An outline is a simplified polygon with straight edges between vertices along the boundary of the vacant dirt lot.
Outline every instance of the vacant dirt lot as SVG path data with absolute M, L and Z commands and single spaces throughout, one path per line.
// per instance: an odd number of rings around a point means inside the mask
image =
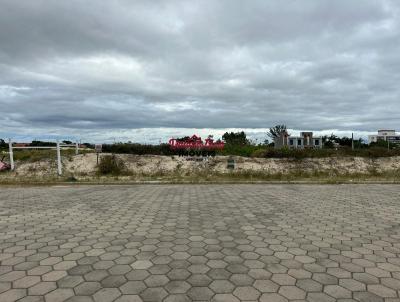
M 146 176 L 156 176 L 168 177 L 206 175 L 240 174 L 273 176 L 278 175 L 348 175 L 352 174 L 373 175 L 385 174 L 390 175 L 400 175 L 400 157 L 366 158 L 356 157 L 324 158 L 314 158 L 298 160 L 292 159 L 232 157 L 235 161 L 235 170 L 227 169 L 228 156 L 219 156 L 205 160 L 174 156 L 136 155 L 121 154 L 116 156 L 124 162 L 127 168 L 126 172 L 140 179 Z M 56 176 L 57 170 L 55 159 L 35 162 L 16 162 L 16 173 L 0 173 L 0 179 L 12 179 L 19 180 L 25 178 L 33 178 L 37 179 Z M 78 179 L 89 179 L 97 175 L 96 154 L 84 154 L 76 156 L 63 157 L 63 165 L 64 175 L 68 176 L 72 175 Z
M 188 185 L 84 186 L 68 187 L 0 188 L 0 301 L 92 301 L 115 301 L 119 302 L 136 301 L 259 301 L 263 302 L 300 301 L 399 301 L 400 279 L 400 186 L 388 185 Z

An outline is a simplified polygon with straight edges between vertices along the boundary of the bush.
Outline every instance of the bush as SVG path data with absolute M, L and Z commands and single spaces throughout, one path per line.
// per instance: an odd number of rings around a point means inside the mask
M 254 152 L 262 152 L 258 150 L 264 150 L 264 148 L 259 146 L 251 145 L 234 145 L 226 144 L 223 150 L 217 151 L 218 156 L 219 155 L 227 155 L 227 156 L 231 155 L 247 157 L 253 156 Z
M 18 149 L 14 150 L 14 160 L 16 161 L 20 161 L 37 162 L 43 160 L 52 160 L 52 161 L 57 159 L 57 154 L 55 149 L 49 150 L 51 149 L 23 149 L 21 150 Z M 64 149 L 62 150 L 61 151 L 61 156 L 65 158 L 66 157 L 70 158 L 75 155 L 75 150 L 73 149 Z M 89 153 L 92 151 L 80 150 L 79 153 L 82 154 Z
M 119 175 L 126 171 L 126 167 L 123 161 L 115 156 L 116 155 L 106 155 L 100 157 L 100 161 L 98 166 L 98 170 L 99 174 L 105 175 L 110 174 L 115 175 Z
M 117 144 L 109 144 L 103 145 L 103 152 L 110 153 L 126 154 L 147 155 L 174 155 L 170 148 L 168 144 L 152 145 L 148 145 L 129 143 L 119 143 Z
M 267 148 L 261 151 L 254 152 L 253 157 L 280 158 L 290 158 L 295 159 L 314 158 L 341 157 L 363 157 L 374 158 L 383 157 L 400 156 L 400 149 L 394 149 L 388 150 L 384 148 L 378 147 L 365 148 L 352 150 L 351 148 L 347 147 L 342 147 L 337 150 L 333 149 L 295 149 L 283 148 L 281 149 Z
M 14 160 L 17 161 L 22 161 L 37 162 L 43 160 L 56 160 L 57 156 L 56 155 L 56 150 L 50 150 L 44 149 L 40 150 L 30 149 L 24 149 L 20 150 L 15 150 L 14 153 Z

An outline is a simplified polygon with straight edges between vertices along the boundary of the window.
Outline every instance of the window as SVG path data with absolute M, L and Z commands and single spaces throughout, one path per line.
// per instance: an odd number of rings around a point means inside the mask
M 294 140 L 292 139 L 290 139 L 289 142 L 292 147 L 294 144 Z
M 319 140 L 317 138 L 315 141 L 315 145 L 318 146 L 319 146 Z
M 302 140 L 300 139 L 299 138 L 297 144 L 301 146 L 302 144 Z

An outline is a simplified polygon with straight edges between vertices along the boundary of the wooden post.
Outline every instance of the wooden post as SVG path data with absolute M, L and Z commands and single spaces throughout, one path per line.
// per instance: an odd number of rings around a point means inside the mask
M 75 152 L 77 156 L 79 153 L 79 148 L 78 141 L 76 141 L 76 149 Z
M 57 161 L 58 175 L 61 176 L 62 174 L 62 166 L 61 159 L 60 144 L 58 140 L 57 143 Z
M 15 165 L 14 167 L 13 151 L 12 142 L 10 138 L 9 140 L 9 156 L 10 160 L 11 170 L 14 171 Z
M 352 150 L 354 150 L 354 136 L 352 132 Z

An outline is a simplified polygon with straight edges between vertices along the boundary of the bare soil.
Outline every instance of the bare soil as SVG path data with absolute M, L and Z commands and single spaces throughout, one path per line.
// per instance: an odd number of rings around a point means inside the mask
M 116 156 L 126 164 L 126 177 L 134 175 L 138 177 L 181 177 L 201 175 L 232 175 L 239 174 L 253 175 L 304 175 L 308 174 L 313 175 L 371 175 L 394 174 L 399 175 L 400 169 L 400 157 L 365 158 L 355 157 L 310 158 L 301 160 L 282 158 L 255 158 L 219 156 L 205 159 L 199 158 L 190 158 L 174 156 L 142 155 L 120 154 Z M 57 172 L 56 162 L 52 159 L 33 162 L 16 162 L 16 172 L 0 173 L 0 180 L 39 179 L 55 177 Z M 63 158 L 63 177 L 73 177 L 79 180 L 87 180 L 97 176 L 96 154 L 89 153 Z M 227 167 L 228 158 L 234 159 L 236 165 L 233 170 Z M 104 157 L 106 154 L 99 155 Z

